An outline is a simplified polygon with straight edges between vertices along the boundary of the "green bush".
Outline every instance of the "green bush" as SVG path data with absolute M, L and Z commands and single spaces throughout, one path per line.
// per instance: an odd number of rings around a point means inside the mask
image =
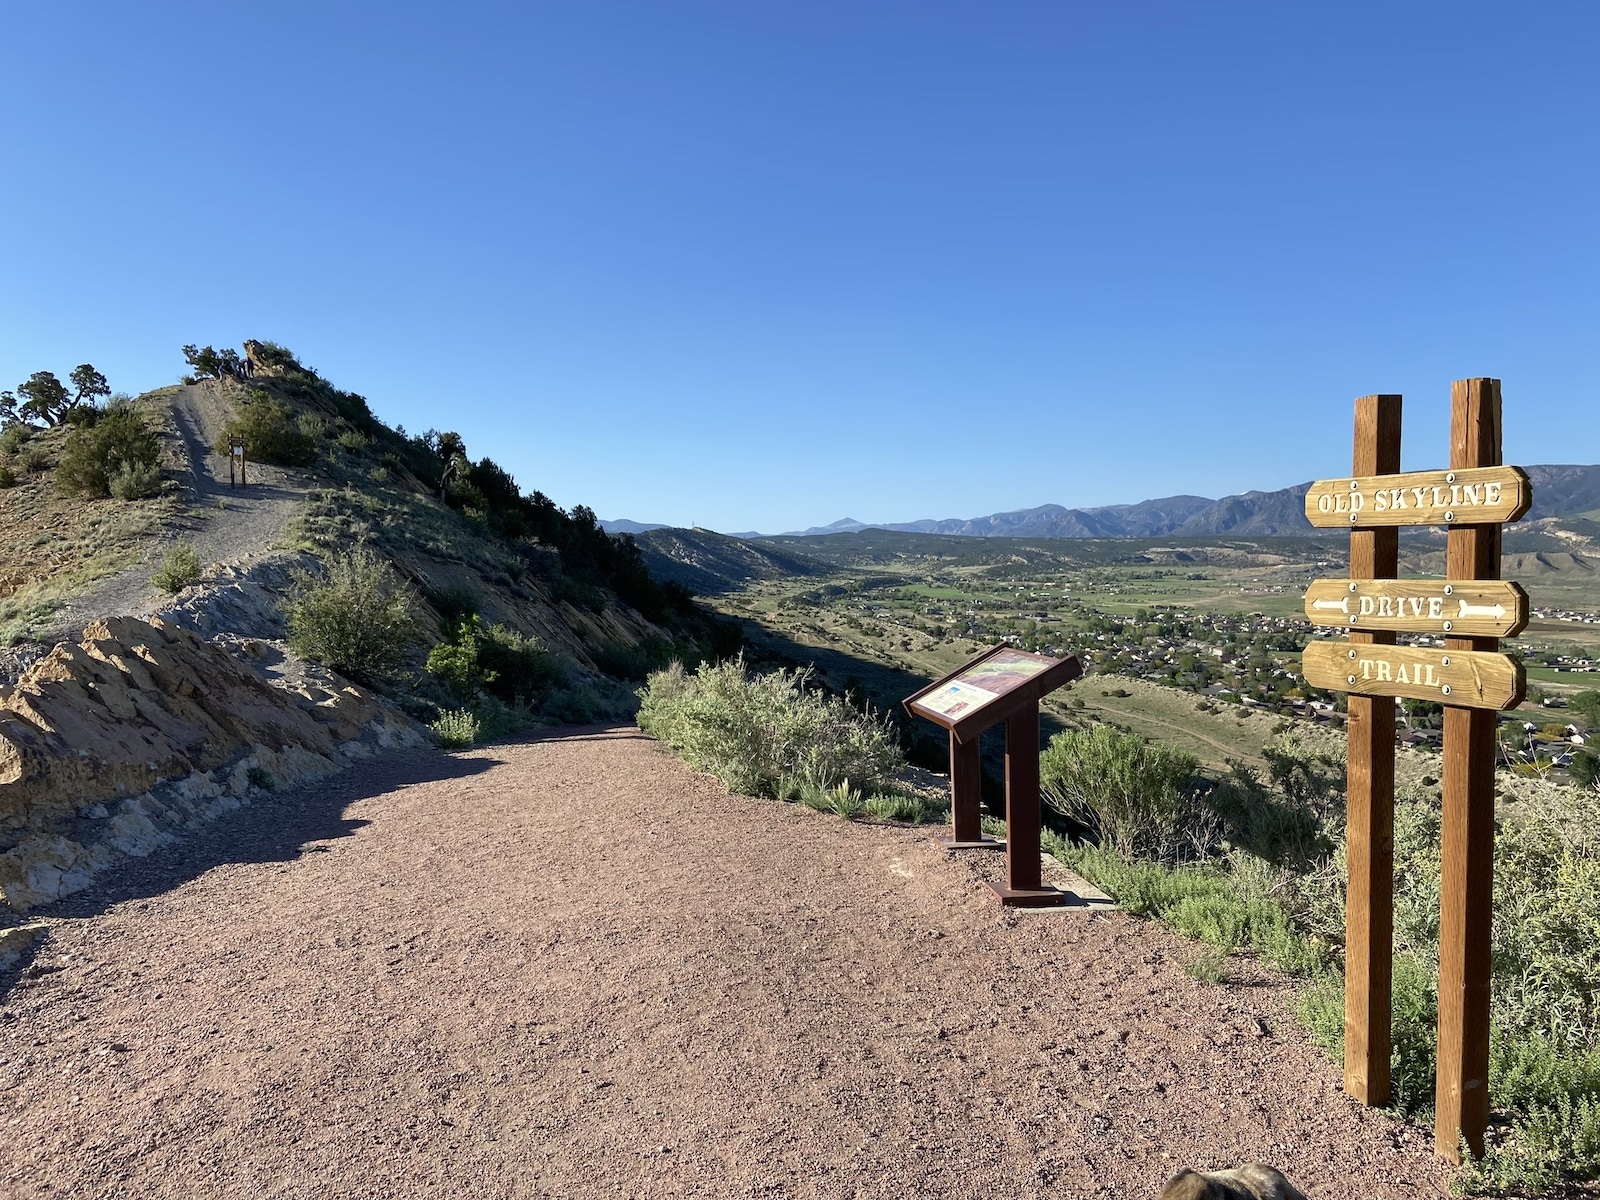
M 928 819 L 928 806 L 921 798 L 900 793 L 879 793 L 868 798 L 864 806 L 865 814 L 878 820 L 914 824 L 920 824 Z
M 844 700 L 807 687 L 810 671 L 750 675 L 740 656 L 717 665 L 704 665 L 691 675 L 677 662 L 651 675 L 640 693 L 639 726 L 695 767 L 721 779 L 732 791 L 775 797 L 781 781 L 799 780 L 814 788 L 832 789 L 848 780 L 869 788 L 890 778 L 904 762 L 891 724 L 874 713 L 860 713 Z
M 1401 952 L 1394 956 L 1391 987 L 1391 1106 L 1406 1115 L 1426 1120 L 1431 1116 L 1434 1099 L 1437 1040 L 1437 1005 L 1436 964 L 1415 955 Z M 1345 982 L 1342 971 L 1332 969 L 1317 976 L 1296 996 L 1296 1014 L 1311 1034 L 1314 1041 L 1339 1062 L 1344 1056 Z
M 1567 788 L 1557 793 L 1563 803 L 1503 821 L 1497 831 L 1492 953 L 1490 1098 L 1503 1123 L 1483 1159 L 1465 1169 L 1459 1183 L 1472 1194 L 1535 1195 L 1600 1174 L 1600 791 Z M 1105 849 L 1072 845 L 1047 831 L 1045 847 L 1117 897 L 1128 913 L 1158 917 L 1214 947 L 1248 950 L 1306 980 L 1297 1000 L 1298 1017 L 1336 1058 L 1343 1054 L 1344 980 L 1339 961 L 1343 940 L 1345 859 L 1342 784 L 1334 765 L 1285 740 L 1269 748 L 1269 782 L 1235 777 L 1212 796 L 1236 843 L 1227 853 L 1181 866 L 1127 859 Z M 1436 1053 L 1441 813 L 1433 790 L 1411 789 L 1397 793 L 1394 817 L 1393 1107 L 1426 1121 L 1433 1105 Z
M 129 501 L 146 498 L 156 495 L 162 490 L 163 477 L 159 468 L 153 465 L 126 464 L 110 477 L 107 488 L 115 499 Z
M 130 405 L 118 405 L 106 410 L 101 419 L 92 425 L 76 425 L 69 435 L 56 472 L 57 486 L 66 493 L 92 497 L 109 496 L 111 480 L 124 474 L 146 480 L 153 471 L 158 477 L 159 444 L 155 435 L 138 411 Z
M 471 746 L 478 740 L 481 730 L 479 719 L 470 709 L 443 710 L 430 726 L 436 741 L 443 748 L 462 748 Z
M 586 652 L 598 670 L 613 678 L 643 681 L 653 671 L 663 668 L 676 657 L 673 643 L 657 635 L 632 646 L 616 642 L 604 642 L 586 647 Z
M 0 432 L 0 455 L 9 457 L 17 454 L 22 446 L 34 436 L 34 428 L 18 421 L 5 426 Z
M 637 696 L 623 685 L 610 681 L 573 684 L 557 688 L 546 699 L 539 709 L 542 720 L 552 724 L 590 724 L 601 720 L 628 716 L 637 705 Z
M 0 466 L 0 489 L 7 489 L 15 486 L 17 482 L 17 477 L 10 467 Z
M 426 670 L 441 682 L 454 699 L 463 704 L 470 704 L 485 684 L 497 678 L 493 671 L 484 667 L 480 660 L 482 629 L 480 618 L 474 615 L 459 628 L 452 639 L 442 642 L 431 650 L 426 661 Z
M 326 419 L 320 414 L 309 412 L 299 413 L 295 420 L 295 425 L 298 431 L 314 443 L 322 440 L 330 436 L 330 428 Z
M 291 648 L 304 657 L 327 666 L 360 681 L 372 682 L 390 676 L 421 637 L 416 620 L 416 602 L 410 589 L 378 554 L 363 547 L 334 558 L 321 578 L 302 572 L 296 576 L 296 591 L 286 604 Z
M 202 566 L 197 552 L 193 546 L 186 542 L 181 542 L 165 554 L 160 566 L 151 576 L 151 583 L 160 590 L 175 595 L 200 580 L 202 573 Z
M 1568 768 L 1569 776 L 1581 787 L 1594 787 L 1600 780 L 1600 756 L 1585 750 L 1575 754 L 1572 762 Z
M 1204 845 L 1207 839 L 1203 819 L 1209 811 L 1197 797 L 1192 786 L 1199 763 L 1193 756 L 1101 724 L 1086 731 L 1068 730 L 1054 736 L 1040 758 L 1041 785 L 1045 799 L 1060 812 L 1088 826 L 1101 846 L 1127 858 L 1144 857 L 1169 862 Z
M 479 649 L 479 658 L 488 677 L 484 689 L 504 704 L 532 704 L 562 683 L 565 673 L 562 663 L 539 639 L 527 636 L 501 624 L 495 624 L 485 630 Z M 612 699 L 601 704 L 614 710 L 616 701 Z
M 532 706 L 563 680 L 564 672 L 559 661 L 539 641 L 499 624 L 485 628 L 476 613 L 448 629 L 449 636 L 429 653 L 425 669 L 437 678 L 460 704 L 472 704 L 480 694 L 487 694 L 506 706 Z
M 215 448 L 217 453 L 226 455 L 235 441 L 242 440 L 246 446 L 247 457 L 251 460 L 288 466 L 308 466 L 316 461 L 316 441 L 300 427 L 292 409 L 258 389 L 241 406 L 239 415 L 229 421 Z

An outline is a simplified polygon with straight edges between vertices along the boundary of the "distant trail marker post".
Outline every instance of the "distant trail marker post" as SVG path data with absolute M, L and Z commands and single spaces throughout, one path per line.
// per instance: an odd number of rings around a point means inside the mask
M 1488 1112 L 1490 941 L 1492 914 L 1494 783 L 1497 710 L 1513 708 L 1525 698 L 1522 664 L 1497 651 L 1499 637 L 1513 636 L 1527 625 L 1528 597 L 1517 584 L 1500 582 L 1501 523 L 1521 518 L 1531 504 L 1531 485 L 1522 470 L 1501 465 L 1501 394 L 1497 379 L 1471 379 L 1453 383 L 1450 470 L 1399 474 L 1401 397 L 1369 396 L 1357 400 L 1353 477 L 1315 482 L 1306 494 L 1306 515 L 1315 527 L 1351 529 L 1350 579 L 1315 581 L 1306 591 L 1305 612 L 1314 625 L 1348 629 L 1348 642 L 1314 641 L 1303 654 L 1304 677 L 1315 686 L 1348 692 L 1348 853 L 1345 1090 L 1366 1104 L 1383 1105 L 1390 1099 L 1394 734 L 1394 697 L 1432 700 L 1445 705 L 1436 1148 L 1457 1162 L 1463 1140 L 1474 1155 L 1481 1155 Z M 1399 526 L 1440 524 L 1448 528 L 1446 582 L 1397 580 Z M 1443 635 L 1444 649 L 1395 646 L 1395 631 Z
M 240 439 L 233 439 L 229 444 L 230 487 L 246 486 L 246 443 Z
M 1055 659 L 999 645 L 903 701 L 908 713 L 931 721 L 949 732 L 950 748 L 953 837 L 941 840 L 949 848 L 1001 848 L 1001 843 L 983 837 L 981 830 L 979 738 L 984 731 L 1003 721 L 1006 726 L 1006 822 L 1007 883 L 1004 887 L 988 884 L 1005 906 L 1048 907 L 1066 903 L 1066 893 L 1043 885 L 1040 866 L 1039 699 L 1081 676 L 1082 668 L 1076 656 Z

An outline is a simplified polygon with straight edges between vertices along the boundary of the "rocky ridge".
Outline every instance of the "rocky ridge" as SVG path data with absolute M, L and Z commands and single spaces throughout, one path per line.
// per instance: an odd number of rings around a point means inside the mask
M 161 618 L 112 617 L 90 623 L 77 644 L 63 642 L 23 671 L 15 686 L 0 687 L 0 902 L 18 913 L 83 889 L 102 871 L 127 857 L 142 857 L 266 789 L 303 783 L 335 773 L 378 750 L 425 743 L 423 730 L 393 707 L 335 677 L 281 676 L 272 680 L 248 660 L 274 657 L 272 645 L 243 638 L 210 641 Z

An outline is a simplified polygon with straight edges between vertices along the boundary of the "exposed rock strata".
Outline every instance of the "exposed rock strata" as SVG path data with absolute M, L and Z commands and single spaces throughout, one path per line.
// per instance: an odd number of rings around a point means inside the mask
M 84 888 L 100 870 L 128 856 L 141 856 L 181 836 L 181 831 L 247 801 L 252 789 L 305 782 L 337 771 L 349 760 L 380 748 L 420 744 L 423 734 L 410 720 L 356 688 L 276 687 L 225 648 L 168 623 L 116 616 L 89 625 L 80 645 L 62 644 L 28 668 L 14 688 L 0 689 L 0 900 L 20 911 Z

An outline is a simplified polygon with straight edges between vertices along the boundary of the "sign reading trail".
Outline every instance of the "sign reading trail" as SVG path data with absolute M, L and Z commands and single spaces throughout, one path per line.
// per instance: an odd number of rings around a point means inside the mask
M 1303 670 L 1307 682 L 1320 688 L 1378 696 L 1403 697 L 1473 708 L 1510 709 L 1525 699 L 1526 680 L 1522 665 L 1507 655 L 1488 652 L 1332 642 L 1312 642 L 1303 653 Z
M 1305 515 L 1314 527 L 1448 526 L 1512 522 L 1523 516 L 1531 505 L 1532 491 L 1527 475 L 1517 467 L 1496 466 L 1393 474 L 1315 481 L 1305 495 Z
M 1528 596 L 1517 583 L 1471 580 L 1451 581 L 1321 579 L 1311 582 L 1305 596 L 1305 612 L 1312 625 L 1465 636 L 1513 637 L 1524 629 L 1528 620 Z

